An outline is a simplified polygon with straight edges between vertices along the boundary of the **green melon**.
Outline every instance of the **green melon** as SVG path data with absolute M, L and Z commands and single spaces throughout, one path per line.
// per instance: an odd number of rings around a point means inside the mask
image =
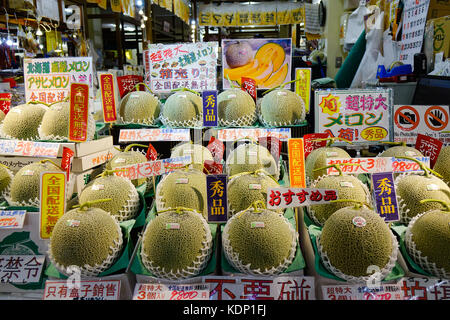
M 170 158 L 182 157 L 190 155 L 191 157 L 192 164 L 190 167 L 194 168 L 198 170 L 203 171 L 204 161 L 208 160 L 211 161 L 215 161 L 209 149 L 199 144 L 194 144 L 187 142 L 189 143 L 184 143 L 174 147 L 171 152 Z
M 195 276 L 199 274 L 204 268 L 209 260 L 212 246 L 212 238 L 210 229 L 208 225 L 201 215 L 190 211 L 183 211 L 177 212 L 171 211 L 158 214 L 147 226 L 143 235 L 141 251 L 141 259 L 145 267 L 158 278 L 166 278 L 176 280 Z
M 2 128 L 3 134 L 15 139 L 24 140 L 34 140 L 39 139 L 38 129 L 41 124 L 42 119 L 48 107 L 42 104 L 23 104 L 12 108 L 5 117 L 2 124 Z
M 115 155 L 112 159 L 107 162 L 106 166 L 105 166 L 107 170 L 112 170 L 130 165 L 146 162 L 148 161 L 145 155 L 139 151 L 135 151 L 126 149 L 126 150 L 119 153 Z M 139 179 L 135 179 L 131 180 L 132 184 L 137 187 L 141 185 L 147 181 L 146 177 Z
M 256 119 L 255 115 L 256 109 L 256 105 L 254 99 L 246 92 L 238 88 L 234 88 L 221 92 L 217 97 L 219 125 L 224 126 L 251 126 Z
M 315 171 L 313 170 L 316 169 L 322 168 L 327 166 L 326 161 L 330 158 L 352 158 L 344 149 L 337 147 L 333 147 L 324 147 L 313 150 L 308 156 L 305 161 L 305 173 L 308 178 L 311 182 L 315 180 L 319 177 L 328 173 L 326 169 Z
M 305 119 L 306 114 L 304 101 L 300 96 L 290 90 L 282 89 L 278 89 L 270 92 L 263 97 L 260 108 L 261 116 L 262 120 L 267 124 L 272 126 L 289 125 L 293 125 Z
M 150 93 L 145 91 L 134 91 L 130 92 L 123 97 L 120 104 L 119 113 L 124 122 L 147 124 L 149 125 L 154 124 L 155 120 L 159 117 L 160 111 L 160 103 L 157 97 Z
M 433 169 L 435 171 L 440 174 L 443 178 L 443 179 L 448 185 L 450 182 L 450 146 L 446 146 L 442 147 Z
M 0 198 L 6 192 L 7 192 L 11 183 L 13 175 L 12 173 L 6 166 L 0 165 Z
M 319 242 L 322 249 L 322 254 L 326 254 L 330 265 L 345 275 L 342 277 L 365 277 L 369 276 L 374 272 L 370 270 L 370 266 L 377 266 L 380 270 L 388 269 L 391 257 L 396 249 L 393 244 L 393 236 L 388 226 L 380 216 L 373 211 L 365 207 L 359 208 L 351 207 L 347 207 L 338 210 L 327 219 L 322 230 Z M 391 270 L 387 270 L 383 273 L 389 273 Z
M 179 91 L 174 93 L 167 98 L 162 109 L 162 115 L 164 120 L 169 124 L 173 126 L 188 126 L 188 124 L 194 125 L 199 121 L 201 121 L 203 101 L 201 96 L 188 91 Z
M 421 152 L 416 149 L 412 147 L 409 147 L 405 145 L 403 146 L 404 145 L 400 146 L 397 146 L 391 147 L 384 151 L 378 156 L 383 157 L 411 157 L 413 158 L 418 157 L 422 157 L 424 156 Z

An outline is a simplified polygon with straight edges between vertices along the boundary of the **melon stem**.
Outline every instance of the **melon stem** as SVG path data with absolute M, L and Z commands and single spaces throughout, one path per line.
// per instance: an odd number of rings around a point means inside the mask
M 262 93 L 264 94 L 261 95 L 265 96 L 264 95 L 274 90 L 282 88 L 280 89 L 282 89 L 287 85 L 301 80 L 301 78 L 297 79 L 287 82 L 281 84 Z
M 450 204 L 442 200 L 434 199 L 424 199 L 419 202 L 422 204 L 432 202 L 437 202 L 441 204 L 444 207 L 446 212 L 450 212 Z
M 157 211 L 156 214 L 164 213 L 167 212 L 171 211 L 176 213 L 179 214 L 183 214 L 184 212 L 182 211 L 187 211 L 192 212 L 196 211 L 190 208 L 184 207 L 175 207 L 173 208 L 169 208 Z
M 148 148 L 148 146 L 141 144 L 131 144 L 129 145 L 125 148 L 123 152 L 128 152 L 131 148 L 135 147 L 139 147 Z
M 417 163 L 421 169 L 422 170 L 423 170 L 426 177 L 429 178 L 431 173 L 438 177 L 442 179 L 442 176 L 438 173 L 430 168 L 426 167 L 422 162 L 414 158 L 410 157 L 403 156 L 400 156 L 395 158 L 401 159 L 405 159 L 413 161 Z
M 148 85 L 142 82 L 138 83 L 134 86 L 132 90 L 135 91 L 137 90 L 139 85 L 144 85 L 150 93 L 154 94 L 150 88 L 149 89 Z
M 90 208 L 93 205 L 99 203 L 107 202 L 108 201 L 112 201 L 111 197 L 106 199 L 101 199 L 90 201 L 88 201 L 80 205 L 73 206 L 75 207 L 73 208 L 80 207 L 78 208 L 82 211 L 85 211 L 86 208 Z
M 201 95 L 197 92 L 193 90 L 186 88 L 179 88 L 171 90 L 171 92 L 184 91 L 188 91 L 195 94 L 200 96 Z
M 364 202 L 352 199 L 338 199 L 336 200 L 331 200 L 330 203 L 335 203 L 350 202 L 354 203 L 354 209 L 359 209 L 363 206 L 365 205 L 366 206 L 370 209 L 372 209 L 372 207 L 368 204 Z

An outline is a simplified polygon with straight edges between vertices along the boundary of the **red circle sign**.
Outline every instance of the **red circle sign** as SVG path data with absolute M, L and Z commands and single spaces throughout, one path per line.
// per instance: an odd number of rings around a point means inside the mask
M 410 131 L 415 129 L 419 125 L 420 119 L 419 113 L 413 107 L 409 106 L 402 106 L 396 110 L 394 117 L 394 121 L 397 127 L 404 131 Z M 413 115 L 414 113 L 415 119 L 411 119 L 411 117 L 406 114 L 408 112 L 404 112 L 404 110 L 412 112 L 413 113 L 409 113 L 409 115 Z M 401 125 L 403 124 L 408 124 L 413 125 L 410 127 L 405 127 Z
M 425 115 L 425 122 L 428 128 L 429 128 L 434 131 L 440 131 L 446 128 L 448 124 L 449 118 L 447 111 L 443 108 L 439 106 L 431 106 L 426 110 Z M 445 116 L 444 120 L 443 116 Z

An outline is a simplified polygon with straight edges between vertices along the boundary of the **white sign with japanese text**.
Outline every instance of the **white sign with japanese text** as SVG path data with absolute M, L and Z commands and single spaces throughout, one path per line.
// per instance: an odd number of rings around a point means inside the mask
M 208 284 L 174 284 L 170 285 L 160 284 L 137 283 L 135 287 L 133 296 L 133 300 L 174 300 L 178 301 L 182 300 L 186 301 L 193 300 L 209 300 L 210 290 Z
M 337 200 L 337 190 L 326 189 L 304 188 L 269 188 L 267 191 L 267 209 L 278 209 L 291 208 L 303 206 L 306 206 L 329 203 L 330 201 Z
M 120 292 L 120 280 L 86 280 L 77 282 L 73 282 L 57 280 L 46 280 L 45 286 L 43 300 L 118 300 Z
M 372 158 L 326 158 L 326 164 L 327 166 L 335 164 L 339 164 L 343 173 L 350 174 L 356 174 L 388 172 L 402 172 L 421 171 L 419 164 L 411 160 L 392 157 L 374 157 Z M 418 160 L 428 167 L 430 166 L 430 157 L 412 157 Z M 333 167 L 327 169 L 327 175 L 337 175 L 340 173 Z M 344 165 L 349 164 L 351 165 Z
M 0 283 L 12 283 L 19 284 L 34 283 L 39 282 L 45 260 L 45 255 L 0 255 Z
M 394 128 L 394 142 L 404 142 L 409 145 L 415 145 L 419 133 L 425 135 L 441 140 L 446 145 L 450 144 L 450 135 L 446 132 L 450 130 L 450 110 L 448 105 L 394 105 L 393 112 Z
M 115 175 L 124 177 L 130 179 L 130 180 L 146 178 L 150 177 L 164 174 L 181 168 L 191 163 L 192 155 L 187 155 L 182 157 L 170 158 L 159 160 L 147 162 L 140 163 L 132 165 L 121 167 L 116 168 L 117 172 L 114 172 Z
M 26 210 L 0 210 L 0 229 L 22 229 L 23 227 L 24 222 L 26 213 Z
M 261 137 L 276 137 L 282 141 L 286 141 L 291 138 L 291 128 L 245 128 L 234 128 L 232 129 L 222 129 L 218 130 L 217 134 L 217 138 L 222 141 L 234 141 L 245 138 L 250 138 L 256 140 Z
M 396 284 L 382 285 L 374 287 L 363 286 L 359 285 L 334 285 L 322 286 L 322 292 L 324 300 L 403 300 L 403 292 L 399 283 Z
M 197 91 L 216 90 L 217 77 L 216 70 L 218 54 L 218 42 L 197 42 L 195 43 L 159 44 L 149 44 L 148 49 L 144 51 L 145 83 L 150 87 L 153 92 L 169 92 L 174 89 L 185 88 Z
M 57 157 L 60 145 L 59 143 L 43 142 L 32 141 L 14 140 L 0 139 L 0 155 L 26 156 L 33 157 L 44 157 L 55 158 Z
M 38 101 L 49 104 L 69 97 L 71 83 L 81 83 L 89 85 L 90 98 L 94 99 L 94 90 L 93 67 L 92 57 L 63 57 L 61 58 L 25 59 L 24 62 L 24 78 L 26 102 L 34 101 Z
M 392 141 L 391 119 L 392 105 L 392 89 L 377 89 L 373 90 L 359 89 L 351 89 L 347 90 L 319 90 L 315 91 L 315 133 L 328 133 L 330 137 L 339 137 L 349 141 L 355 144 L 374 144 L 384 141 Z
M 120 129 L 119 142 L 138 142 L 161 141 L 190 141 L 190 133 L 189 129 L 177 129 L 164 128 L 160 129 Z

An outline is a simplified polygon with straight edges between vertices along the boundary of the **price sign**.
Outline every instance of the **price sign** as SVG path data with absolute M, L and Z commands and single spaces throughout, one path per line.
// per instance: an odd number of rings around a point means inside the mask
M 404 300 L 404 295 L 402 289 L 398 283 L 396 284 L 392 284 L 376 286 L 371 287 L 360 285 L 354 285 L 350 284 L 346 285 L 330 285 L 322 286 L 322 292 L 324 300 Z
M 331 189 L 298 188 L 271 188 L 267 190 L 267 209 L 280 209 L 321 204 L 325 204 L 337 199 L 337 190 Z
M 0 229 L 22 229 L 23 227 L 26 211 L 24 210 L 0 210 Z
M 140 283 L 136 284 L 133 296 L 133 300 L 174 300 L 178 301 L 182 300 L 186 301 L 195 300 L 209 300 L 210 293 L 209 292 L 209 284 L 185 284 L 187 285 L 179 284 L 174 285 L 154 284 L 147 284 Z
M 398 173 L 416 171 L 422 171 L 420 168 L 419 164 L 411 160 L 406 159 L 396 158 L 392 157 L 394 158 L 391 158 L 393 171 L 394 172 Z M 417 160 L 418 160 L 423 163 L 426 167 L 430 167 L 430 157 L 413 157 Z
M 58 155 L 60 144 L 58 143 L 42 142 L 30 141 L 16 140 L 12 140 L 0 139 L 0 154 L 3 155 L 24 156 L 29 157 L 35 157 L 56 158 Z
M 189 129 L 173 129 L 165 128 L 163 129 L 124 129 L 120 130 L 119 142 L 134 142 L 167 141 L 191 141 Z
M 328 158 L 326 162 L 327 166 L 335 164 L 339 164 L 341 169 L 343 173 L 354 174 L 370 173 L 385 172 L 393 171 L 391 158 L 381 157 L 376 157 L 372 158 Z M 334 168 L 327 168 L 327 175 L 337 175 L 340 173 Z M 354 164 L 352 165 L 344 165 L 346 164 Z
M 257 141 L 260 137 L 276 137 L 282 141 L 286 141 L 291 138 L 291 128 L 235 128 L 231 129 L 222 129 L 218 130 L 217 135 L 218 139 L 222 141 L 235 141 L 247 137 Z

